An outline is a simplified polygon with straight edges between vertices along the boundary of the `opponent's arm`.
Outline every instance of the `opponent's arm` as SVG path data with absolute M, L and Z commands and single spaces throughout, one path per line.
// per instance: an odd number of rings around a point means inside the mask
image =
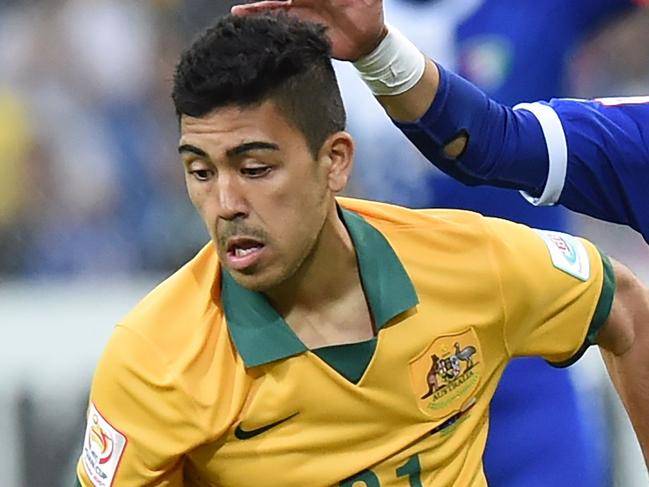
M 612 261 L 616 279 L 616 292 L 610 315 L 599 334 L 597 340 L 612 381 L 626 409 L 636 433 L 643 452 L 646 464 L 649 468 L 649 292 L 627 268 L 618 262 Z
M 488 185 L 522 190 L 534 205 L 562 204 L 573 210 L 606 220 L 629 225 L 649 237 L 649 222 L 642 214 L 649 203 L 645 188 L 649 182 L 649 150 L 646 143 L 648 133 L 638 131 L 649 124 L 649 104 L 630 110 L 621 117 L 603 109 L 596 113 L 588 107 L 589 101 L 559 100 L 550 104 L 534 103 L 512 109 L 495 102 L 470 83 L 425 58 L 414 45 L 396 31 L 387 34 L 381 0 L 289 0 L 264 2 L 235 7 L 232 12 L 242 15 L 270 10 L 281 10 L 328 25 L 334 58 L 353 61 L 363 77 L 395 123 L 429 160 L 447 174 L 468 185 Z
M 274 0 L 236 6 L 231 11 L 238 16 L 271 11 L 284 11 L 308 20 L 326 24 L 332 44 L 332 56 L 338 59 L 353 61 L 379 101 L 404 133 L 420 150 L 430 160 L 443 171 L 467 185 L 491 184 L 495 186 L 525 190 L 534 195 L 541 194 L 546 178 L 548 165 L 543 134 L 538 123 L 532 114 L 524 111 L 517 113 L 492 101 L 483 93 L 465 80 L 443 69 L 427 58 L 403 36 L 385 25 L 382 0 Z

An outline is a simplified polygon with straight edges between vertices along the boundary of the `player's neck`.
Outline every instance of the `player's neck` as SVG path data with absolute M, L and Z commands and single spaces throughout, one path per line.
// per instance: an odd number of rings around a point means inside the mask
M 267 294 L 274 307 L 284 318 L 302 341 L 311 348 L 333 344 L 355 342 L 370 338 L 373 334 L 368 307 L 363 293 L 355 250 L 350 235 L 334 208 L 327 219 L 320 236 L 312 252 L 295 275 L 289 280 Z

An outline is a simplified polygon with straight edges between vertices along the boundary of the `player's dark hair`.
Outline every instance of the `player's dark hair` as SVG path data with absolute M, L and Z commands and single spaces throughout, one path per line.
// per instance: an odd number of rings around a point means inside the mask
M 289 122 L 302 132 L 314 157 L 328 136 L 345 128 L 346 116 L 330 55 L 332 47 L 325 35 L 325 27 L 286 16 L 287 15 L 266 15 L 240 17 L 230 15 L 220 18 L 215 25 L 206 30 L 182 55 L 176 69 L 172 97 L 178 116 L 202 117 L 216 109 L 231 105 L 245 107 L 254 106 L 271 99 Z

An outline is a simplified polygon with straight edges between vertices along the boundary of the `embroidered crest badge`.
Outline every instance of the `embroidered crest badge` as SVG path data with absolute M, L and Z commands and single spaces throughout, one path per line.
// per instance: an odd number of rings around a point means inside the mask
M 413 387 L 420 409 L 433 418 L 440 419 L 463 411 L 475 396 L 475 392 L 480 382 L 482 371 L 482 358 L 477 337 L 474 330 L 470 329 L 461 333 L 439 337 L 421 354 L 410 362 L 410 374 Z

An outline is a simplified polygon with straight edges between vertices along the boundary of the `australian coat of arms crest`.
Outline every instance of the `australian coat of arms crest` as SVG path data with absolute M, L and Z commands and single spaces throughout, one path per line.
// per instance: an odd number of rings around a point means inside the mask
M 421 354 L 410 363 L 410 372 L 414 390 L 420 407 L 425 413 L 434 417 L 443 417 L 460 411 L 466 403 L 472 399 L 480 381 L 482 369 L 482 359 L 478 340 L 473 329 L 461 333 L 439 337 Z

